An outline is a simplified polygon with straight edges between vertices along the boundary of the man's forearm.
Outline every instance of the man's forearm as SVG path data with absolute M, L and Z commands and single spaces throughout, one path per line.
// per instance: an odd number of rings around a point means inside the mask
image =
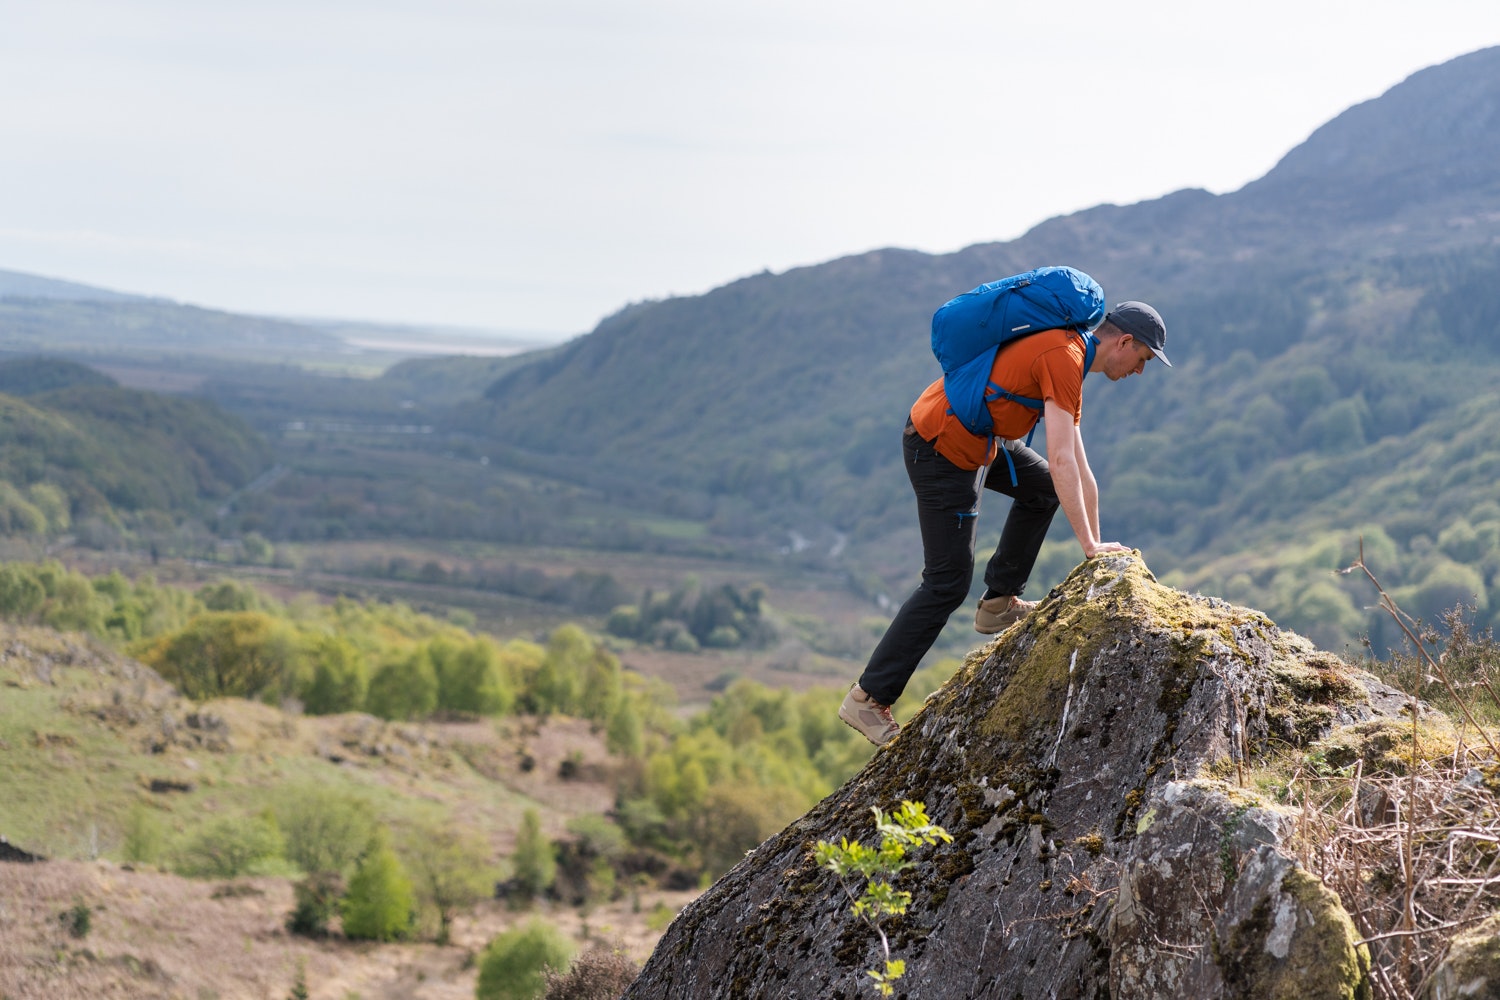
M 1081 437 L 1071 415 L 1048 399 L 1046 404 L 1048 458 L 1054 489 L 1066 517 L 1081 545 L 1086 559 L 1103 552 L 1128 551 L 1122 544 L 1103 541 L 1099 522 L 1097 485 L 1088 464 Z
M 1069 454 L 1049 463 L 1053 484 L 1060 505 L 1086 556 L 1092 556 L 1099 542 L 1096 512 L 1091 512 L 1079 466 Z
M 1100 524 L 1097 483 L 1085 462 L 1080 469 L 1080 479 L 1086 516 L 1091 527 L 1094 537 L 1102 539 L 1102 529 Z

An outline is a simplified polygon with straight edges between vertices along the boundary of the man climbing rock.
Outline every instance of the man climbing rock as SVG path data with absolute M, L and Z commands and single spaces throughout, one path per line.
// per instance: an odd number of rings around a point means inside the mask
M 1087 368 L 1115 381 L 1140 373 L 1153 356 L 1166 365 L 1164 323 L 1155 308 L 1130 300 L 1110 309 L 1093 334 L 1077 329 L 1046 329 L 1001 343 L 989 374 L 990 387 L 1005 390 L 992 398 L 985 396 L 993 432 L 977 435 L 954 413 L 942 378 L 929 385 L 912 408 L 903 435 L 905 466 L 916 496 L 924 556 L 923 580 L 903 604 L 839 709 L 840 718 L 878 745 L 887 742 L 900 731 L 890 712 L 920 661 L 969 592 L 973 572 L 977 517 L 982 487 L 1008 495 L 1013 499 L 998 545 L 984 572 L 986 588 L 975 614 L 976 631 L 997 634 L 1027 615 L 1036 605 L 1020 598 L 1059 504 L 1088 558 L 1130 548 L 1101 537 L 1096 481 L 1088 463 L 1080 431 L 1082 382 Z M 1044 416 L 1047 454 L 1045 459 L 1021 441 Z

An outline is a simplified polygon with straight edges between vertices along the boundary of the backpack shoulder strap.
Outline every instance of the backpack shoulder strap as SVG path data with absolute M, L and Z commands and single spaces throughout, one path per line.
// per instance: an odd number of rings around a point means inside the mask
M 998 398 L 1003 398 L 1040 411 L 1044 411 L 1044 401 L 1015 395 L 1000 387 L 992 381 L 987 383 L 990 392 L 985 395 L 986 402 Z M 1079 331 L 1084 340 L 1085 348 L 1082 377 L 1086 377 L 1092 366 L 1100 342 L 1092 331 Z M 1012 458 L 1002 444 L 1001 450 L 1005 455 L 1013 488 L 1019 484 Z M 1036 428 L 1034 423 L 1026 439 L 1026 445 L 1030 447 Z

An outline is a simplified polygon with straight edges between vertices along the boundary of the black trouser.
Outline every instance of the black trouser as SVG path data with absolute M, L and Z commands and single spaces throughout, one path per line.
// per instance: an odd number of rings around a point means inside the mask
M 1003 442 L 1014 463 L 1017 485 L 1012 486 L 1009 467 L 1002 453 L 988 469 L 962 470 L 936 452 L 933 444 L 920 438 L 908 425 L 903 441 L 906 468 L 916 496 L 924 556 L 922 582 L 902 606 L 873 653 L 858 685 L 879 704 L 890 705 L 898 699 L 918 664 L 939 636 L 952 612 L 963 603 L 971 587 L 981 486 L 1011 496 L 1013 501 L 997 547 L 986 568 L 984 578 L 987 588 L 996 595 L 1021 595 L 1059 503 L 1045 458 L 1019 442 Z

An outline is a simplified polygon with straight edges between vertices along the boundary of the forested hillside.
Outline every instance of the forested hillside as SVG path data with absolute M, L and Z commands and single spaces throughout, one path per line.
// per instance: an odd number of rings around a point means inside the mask
M 270 452 L 264 440 L 242 421 L 224 413 L 208 401 L 173 397 L 124 388 L 89 368 L 59 361 L 23 360 L 0 364 L 0 432 L 6 446 L 0 450 L 0 530 L 5 534 L 49 535 L 76 528 L 95 534 L 117 530 L 123 517 L 135 521 L 152 514 L 166 526 L 183 514 L 203 516 L 209 504 L 246 485 L 271 464 Z
M 1365 596 L 1330 572 L 1352 559 L 1361 532 L 1409 604 L 1428 618 L 1459 600 L 1472 602 L 1486 621 L 1500 602 L 1500 509 L 1492 501 L 1500 416 L 1488 402 L 1500 385 L 1500 176 L 1489 166 L 1500 153 L 1500 49 L 1487 49 L 1422 72 L 1322 127 L 1264 178 L 1228 195 L 1189 190 L 1130 207 L 1104 206 L 1045 223 L 1015 242 L 972 247 L 944 257 L 887 249 L 782 274 L 753 276 L 698 297 L 636 304 L 605 320 L 591 335 L 496 380 L 467 422 L 516 461 L 706 519 L 718 530 L 780 544 L 793 530 L 852 563 L 882 567 L 894 591 L 908 586 L 916 548 L 896 440 L 907 406 L 938 370 L 928 351 L 928 318 L 941 301 L 982 281 L 1042 264 L 1071 263 L 1097 276 L 1111 299 L 1147 298 L 1166 315 L 1175 367 L 1118 385 L 1089 381 L 1084 435 L 1102 485 L 1106 534 L 1143 548 L 1179 582 L 1255 603 L 1323 642 L 1344 642 L 1369 624 Z

